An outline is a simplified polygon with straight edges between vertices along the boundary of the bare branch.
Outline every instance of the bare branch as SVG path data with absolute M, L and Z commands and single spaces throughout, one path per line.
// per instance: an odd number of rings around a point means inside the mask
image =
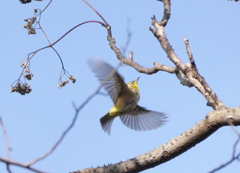
M 28 163 L 25 164 L 18 162 L 13 161 L 9 159 L 0 158 L 0 161 L 4 162 L 8 165 L 14 165 L 26 168 L 27 169 L 40 173 L 44 173 L 41 171 L 31 167 L 31 165 L 32 165 L 39 161 L 44 159 L 48 156 L 54 152 L 54 151 L 59 145 L 63 140 L 64 138 L 67 134 L 73 127 L 78 117 L 79 113 L 86 104 L 95 96 L 99 93 L 101 88 L 107 80 L 111 79 L 110 78 L 114 73 L 121 65 L 121 63 L 119 63 L 109 75 L 109 77 L 104 80 L 101 84 L 96 90 L 96 91 L 91 94 L 79 107 L 76 107 L 74 103 L 73 105 L 75 109 L 75 115 L 71 123 L 70 124 L 62 134 L 55 144 L 54 144 L 50 150 L 41 156 Z M 7 168 L 8 170 L 8 167 Z
M 110 25 L 107 29 L 108 33 L 107 39 L 109 42 L 110 47 L 114 52 L 117 58 L 123 63 L 132 67 L 136 70 L 141 73 L 150 74 L 148 75 L 156 73 L 159 71 L 164 71 L 170 73 L 175 73 L 176 68 L 167 66 L 165 65 L 161 65 L 156 62 L 154 62 L 154 66 L 151 68 L 146 68 L 141 66 L 136 62 L 133 59 L 133 52 L 130 52 L 130 58 L 126 58 L 120 50 L 116 45 L 116 41 L 115 40 L 112 36 L 111 28 Z
M 154 64 L 154 69 L 158 70 L 159 71 L 164 71 L 170 73 L 176 73 L 177 68 L 173 67 L 170 67 L 166 65 L 161 64 L 163 65 L 157 64 L 159 63 L 155 61 Z
M 98 94 L 102 86 L 104 86 L 104 83 L 108 81 L 113 74 L 114 76 L 115 71 L 121 66 L 121 63 L 119 63 L 109 75 L 110 76 L 106 78 L 96 90 L 96 91 L 91 94 L 79 107 L 76 107 L 74 103 L 73 106 L 75 109 L 75 114 L 73 119 L 71 123 L 62 134 L 60 137 L 50 150 L 41 156 L 25 165 L 30 166 L 41 160 L 45 159 L 48 156 L 53 153 L 53 152 L 59 145 L 63 140 L 64 138 L 67 134 L 73 127 L 78 117 L 79 113 L 82 109 L 92 98 Z
M 82 0 L 97 14 L 104 22 L 106 24 L 103 26 L 109 26 L 109 24 L 107 22 L 98 11 L 94 8 L 93 9 L 93 5 L 92 7 L 86 0 Z
M 12 173 L 12 172 L 10 168 L 10 164 L 6 164 L 8 173 Z
M 41 156 L 26 164 L 28 166 L 30 166 L 41 160 L 45 159 L 48 156 L 54 152 L 54 151 L 59 145 L 63 140 L 64 138 L 70 130 L 71 130 L 75 123 L 78 116 L 78 113 L 76 113 L 71 123 L 67 128 L 62 134 L 55 144 L 54 144 L 50 150 Z
M 198 73 L 195 62 L 191 53 L 189 45 L 188 40 L 185 40 L 186 49 L 192 66 L 185 65 L 181 60 L 175 53 L 167 38 L 166 34 L 164 32 L 164 27 L 169 19 L 170 17 L 170 0 L 161 0 L 164 4 L 164 13 L 162 21 L 158 23 L 154 15 L 152 18 L 152 24 L 156 29 L 150 28 L 150 30 L 158 40 L 161 46 L 166 53 L 168 58 L 171 60 L 176 67 L 169 67 L 164 65 L 160 65 L 155 62 L 153 68 L 146 68 L 141 66 L 133 60 L 133 52 L 128 59 L 124 56 L 116 45 L 116 41 L 112 36 L 111 27 L 109 26 L 106 27 L 108 35 L 107 39 L 109 42 L 110 47 L 114 52 L 119 60 L 125 64 L 132 67 L 140 73 L 151 74 L 157 73 L 159 71 L 165 71 L 171 73 L 175 73 L 181 84 L 190 87 L 195 86 L 200 93 L 205 97 L 207 101 L 207 105 L 211 107 L 216 110 L 216 109 L 225 108 L 225 105 L 219 100 L 217 96 L 208 85 L 204 78 Z
M 207 105 L 213 107 L 215 109 L 223 107 L 225 107 L 221 101 L 219 100 L 217 96 L 209 86 L 205 80 L 199 73 L 194 59 L 189 46 L 189 41 L 185 38 L 184 37 L 184 42 L 186 46 L 187 54 L 188 54 L 191 65 L 191 69 L 193 72 L 192 76 L 189 75 L 192 73 L 189 73 L 187 77 L 192 79 L 191 81 L 197 79 L 198 83 L 199 81 L 201 86 L 195 84 L 196 88 L 200 88 L 202 86 L 204 90 L 205 91 L 201 92 L 208 101 Z M 194 79 L 192 78 L 196 78 Z
M 154 15 L 152 18 L 152 24 L 155 28 L 155 30 L 152 28 L 150 28 L 150 30 L 158 40 L 161 46 L 166 53 L 168 57 L 175 65 L 180 70 L 184 72 L 188 69 L 187 68 L 177 55 L 175 53 L 172 47 L 168 41 L 167 38 L 166 34 L 164 32 L 164 27 L 159 23 L 157 21 Z
M 43 29 L 40 23 L 41 22 L 37 22 L 40 30 L 42 31 L 44 35 L 47 40 L 49 45 L 51 44 L 51 43 L 47 35 Z
M 221 110 L 216 110 L 211 112 L 207 114 L 205 118 L 194 126 L 183 133 L 177 137 L 172 139 L 168 142 L 153 150 L 144 154 L 128 160 L 123 162 L 118 163 L 96 168 L 88 168 L 81 170 L 73 172 L 71 173 L 92 173 L 96 172 L 101 173 L 105 173 L 116 172 L 121 173 L 126 172 L 131 173 L 138 172 L 154 167 L 170 160 L 183 153 L 200 142 L 204 140 L 219 129 L 220 127 L 229 125 L 229 118 L 234 125 L 240 125 L 240 107 L 235 108 L 229 108 Z
M 6 129 L 3 122 L 1 116 L 0 119 L 0 125 L 2 128 L 3 133 L 4 137 L 5 144 L 6 148 L 6 153 L 7 159 L 11 160 L 10 159 L 10 153 L 11 149 L 9 145 L 9 142 L 7 134 Z M 6 166 L 9 173 L 13 173 L 12 172 L 10 168 L 10 164 L 7 163 Z
M 157 0 L 160 1 L 164 2 L 164 12 L 163 17 L 160 23 L 161 25 L 165 27 L 166 26 L 169 19 L 170 19 L 171 11 L 171 7 L 170 0 Z
M 151 28 L 150 29 L 151 33 L 152 32 L 159 42 L 163 50 L 166 52 L 167 56 L 173 63 L 179 71 L 176 75 L 181 82 L 181 84 L 188 86 L 194 85 L 201 94 L 205 97 L 207 101 L 207 105 L 212 107 L 212 108 L 216 110 L 217 109 L 225 108 L 225 105 L 219 100 L 217 96 L 213 91 L 208 85 L 204 78 L 199 74 L 194 60 L 192 54 L 190 50 L 189 44 L 187 39 L 184 40 L 186 47 L 187 51 L 191 64 L 191 66 L 185 65 L 181 60 L 175 53 L 167 38 L 166 34 L 164 32 L 164 25 L 161 20 L 161 22 L 157 22 L 157 21 L 154 15 L 152 18 L 152 25 L 153 25 L 155 29 Z M 170 0 L 161 0 L 164 4 L 164 13 L 168 13 L 169 14 L 164 14 L 164 16 L 168 16 L 170 14 L 169 9 L 170 11 Z
M 52 0 L 50 0 L 48 4 L 46 6 L 41 12 L 41 13 L 37 15 L 41 15 L 49 6 L 52 2 Z
M 28 59 L 27 57 L 26 62 L 22 63 L 22 65 L 21 65 L 23 68 L 18 79 L 11 85 L 12 88 L 10 92 L 17 92 L 21 94 L 22 95 L 29 94 L 32 90 L 28 84 L 26 83 L 26 79 L 29 80 L 31 80 L 32 76 L 33 76 L 30 70 L 30 62 L 33 57 L 40 51 L 48 48 L 52 48 L 58 56 L 60 60 L 62 67 L 61 75 L 60 76 L 62 75 L 62 71 L 63 71 L 63 75 L 66 75 L 74 84 L 76 80 L 72 75 L 69 75 L 67 71 L 64 68 L 63 64 L 62 59 L 58 53 L 54 48 L 53 46 L 56 44 L 67 35 L 75 29 L 80 26 L 84 24 L 91 23 L 96 23 L 100 24 L 105 27 L 106 27 L 104 23 L 97 21 L 85 21 L 87 22 L 83 22 L 77 25 L 68 31 L 66 33 L 53 43 L 32 52 L 28 54 Z M 68 81 L 61 81 L 61 79 L 60 78 L 61 83 L 58 86 L 59 88 L 65 86 L 66 83 L 68 83 Z M 25 83 L 24 81 L 24 84 L 21 80 L 21 77 L 24 76 Z M 44 33 L 48 41 L 49 43 L 49 40 L 45 33 Z M 43 29 L 42 31 L 44 32 Z
M 127 34 L 127 39 L 125 43 L 125 44 L 122 49 L 123 51 L 123 56 L 125 54 L 130 43 L 132 35 L 132 32 L 131 34 L 129 27 L 130 29 L 130 23 L 128 19 L 126 32 Z M 131 55 L 131 52 L 130 53 Z
M 191 68 L 196 70 L 197 72 L 197 67 L 196 66 L 195 61 L 191 52 L 189 44 L 189 40 L 185 37 L 184 36 L 184 41 L 186 49 L 189 59 L 189 60 L 191 64 Z
M 100 87 L 92 94 L 77 108 L 74 106 L 75 110 L 75 114 L 73 119 L 69 126 L 66 129 L 62 134 L 58 140 L 49 151 L 44 154 L 38 158 L 26 164 L 27 165 L 29 166 L 39 161 L 44 159 L 52 153 L 59 145 L 63 140 L 64 138 L 67 134 L 73 127 L 78 117 L 80 111 L 93 97 L 97 94 L 101 87 Z
M 209 173 L 213 173 L 224 168 L 225 167 L 229 165 L 234 161 L 239 159 L 240 157 L 240 152 L 238 153 L 236 153 L 237 147 L 238 143 L 239 145 L 240 139 L 240 132 L 238 132 L 236 128 L 235 128 L 231 118 L 229 118 L 229 124 L 231 127 L 233 131 L 238 137 L 233 146 L 233 150 L 231 159 L 225 163 L 216 168 L 209 172 Z
M 1 116 L 0 118 L 0 125 L 2 128 L 3 133 L 4 137 L 5 144 L 6 148 L 6 153 L 7 159 L 10 159 L 10 153 L 11 149 L 9 145 L 9 142 L 7 134 L 6 129 L 3 122 Z
M 29 166 L 29 165 L 18 162 L 3 158 L 0 157 L 0 161 L 5 163 L 9 165 L 13 165 L 21 167 L 35 172 L 40 173 L 46 173 L 46 172 L 39 170 L 35 168 Z

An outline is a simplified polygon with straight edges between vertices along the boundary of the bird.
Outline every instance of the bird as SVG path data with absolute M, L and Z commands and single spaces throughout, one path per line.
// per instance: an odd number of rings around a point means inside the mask
M 90 58 L 88 62 L 90 67 L 95 74 L 98 79 L 101 83 L 101 84 L 110 96 L 113 102 L 114 106 L 110 109 L 108 113 L 101 118 L 100 121 L 102 129 L 110 135 L 111 128 L 113 121 L 116 117 L 120 117 L 121 120 L 124 125 L 134 130 L 143 131 L 155 129 L 165 124 L 167 117 L 165 113 L 148 110 L 145 108 L 138 105 L 140 98 L 140 93 L 139 89 L 138 84 L 139 77 L 135 80 L 125 84 L 123 77 L 110 65 L 101 59 L 99 58 Z

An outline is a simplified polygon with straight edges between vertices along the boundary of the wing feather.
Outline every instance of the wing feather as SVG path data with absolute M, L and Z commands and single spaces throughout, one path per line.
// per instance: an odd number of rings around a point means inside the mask
M 123 123 L 123 124 L 132 129 L 140 131 L 143 131 L 155 129 L 165 124 L 167 116 L 166 115 L 166 114 L 159 112 L 151 111 L 139 106 L 137 106 L 137 107 L 126 115 L 124 115 L 120 116 L 120 118 Z
M 126 85 L 122 76 L 118 74 L 118 72 L 111 66 L 99 58 L 93 58 L 89 60 L 88 63 L 92 70 L 96 75 L 96 76 L 98 79 L 102 84 L 105 89 L 111 97 L 114 103 L 115 103 L 120 92 L 122 92 L 125 88 L 126 90 Z

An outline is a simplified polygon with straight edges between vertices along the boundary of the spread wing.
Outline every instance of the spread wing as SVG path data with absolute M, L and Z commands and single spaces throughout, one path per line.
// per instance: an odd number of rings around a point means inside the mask
M 155 129 L 159 127 L 164 124 L 165 124 L 167 116 L 166 115 L 166 114 L 159 112 L 151 111 L 139 106 L 138 106 L 126 115 L 120 116 L 120 118 L 123 123 L 123 124 L 132 129 L 140 131 L 143 131 Z
M 121 91 L 125 90 L 127 86 L 126 85 L 122 76 L 120 76 L 116 70 L 111 66 L 99 58 L 93 58 L 88 61 L 89 65 L 94 73 L 95 73 L 98 79 L 101 83 L 105 89 L 111 97 L 114 103 L 115 103 L 118 96 Z

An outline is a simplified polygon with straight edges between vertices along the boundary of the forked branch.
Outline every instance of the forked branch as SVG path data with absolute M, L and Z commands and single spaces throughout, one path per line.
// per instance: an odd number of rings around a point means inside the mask
M 207 105 L 212 107 L 215 110 L 225 108 L 225 105 L 219 100 L 217 96 L 213 91 L 208 85 L 204 78 L 200 75 L 197 69 L 196 64 L 193 58 L 193 56 L 190 50 L 189 43 L 187 39 L 184 40 L 187 51 L 191 65 L 185 65 L 181 60 L 175 53 L 167 38 L 167 37 L 164 31 L 164 27 L 167 19 L 163 18 L 159 23 L 156 19 L 154 15 L 152 18 L 152 24 L 155 28 L 150 28 L 150 30 L 157 39 L 159 42 L 162 48 L 165 52 L 170 61 L 172 61 L 172 62 L 184 77 L 187 80 L 194 86 L 195 86 L 200 93 L 205 97 L 207 101 Z M 164 13 L 168 13 L 169 14 L 164 14 L 164 16 L 170 16 L 169 12 L 170 6 L 170 0 L 161 0 L 164 4 L 164 9 L 165 7 Z

